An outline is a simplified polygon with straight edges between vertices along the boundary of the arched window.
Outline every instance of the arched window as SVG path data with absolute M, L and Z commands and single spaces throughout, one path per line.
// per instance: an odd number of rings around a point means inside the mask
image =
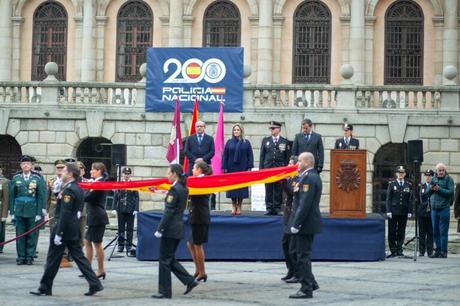
M 239 10 L 231 1 L 216 1 L 208 6 L 205 12 L 203 22 L 203 47 L 236 47 L 240 46 L 241 36 L 241 23 Z
M 327 6 L 320 1 L 312 0 L 307 0 L 300 4 L 297 8 L 294 14 L 294 28 L 293 51 L 293 83 L 330 83 L 330 56 L 331 34 L 331 14 Z
M 152 46 L 153 30 L 153 14 L 150 8 L 145 2 L 136 0 L 125 3 L 120 9 L 118 13 L 117 26 L 117 49 L 116 54 L 117 58 L 116 81 L 125 82 L 131 82 L 138 81 L 142 78 L 139 71 L 139 67 L 146 62 L 146 54 L 147 48 Z
M 22 154 L 21 147 L 15 139 L 15 138 L 9 135 L 0 135 L 0 164 L 3 170 L 3 175 L 6 177 L 11 179 L 14 174 L 20 169 L 20 158 Z
M 423 35 L 424 19 L 422 9 L 413 1 L 403 1 L 394 2 L 388 9 L 385 18 L 385 67 L 384 84 L 402 84 L 423 85 Z
M 33 27 L 32 65 L 32 80 L 42 80 L 47 77 L 43 69 L 47 62 L 57 62 L 59 71 L 56 77 L 62 81 L 66 79 L 67 28 L 67 14 L 65 9 L 60 3 L 48 1 L 40 5 L 36 10 L 34 14 Z

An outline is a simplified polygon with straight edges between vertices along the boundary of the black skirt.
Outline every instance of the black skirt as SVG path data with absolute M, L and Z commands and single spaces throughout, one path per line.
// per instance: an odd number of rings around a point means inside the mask
M 190 238 L 190 242 L 193 244 L 197 245 L 201 245 L 208 242 L 208 232 L 209 224 L 191 224 L 192 234 Z
M 91 242 L 97 243 L 101 243 L 102 242 L 105 230 L 105 224 L 101 224 L 103 225 L 88 226 L 87 233 L 86 231 L 85 239 Z

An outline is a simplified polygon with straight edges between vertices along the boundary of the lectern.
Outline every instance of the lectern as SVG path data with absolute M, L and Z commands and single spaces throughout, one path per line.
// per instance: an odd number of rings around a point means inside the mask
M 334 218 L 364 218 L 366 215 L 366 169 L 367 150 L 331 150 L 330 193 L 330 216 Z

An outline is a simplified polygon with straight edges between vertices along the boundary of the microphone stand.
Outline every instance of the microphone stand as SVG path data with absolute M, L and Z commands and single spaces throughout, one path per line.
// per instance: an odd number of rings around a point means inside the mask
M 420 200 L 420 191 L 421 193 L 420 184 L 421 180 L 420 175 L 421 177 L 420 170 L 420 164 L 418 160 L 414 160 L 413 162 L 414 166 L 414 181 L 413 196 L 414 204 L 415 210 L 414 208 L 415 226 L 415 233 L 414 237 L 413 237 L 404 244 L 404 246 L 407 246 L 410 242 L 414 241 L 414 251 L 413 260 L 417 262 L 417 253 L 419 248 L 419 244 L 418 221 L 418 208 Z

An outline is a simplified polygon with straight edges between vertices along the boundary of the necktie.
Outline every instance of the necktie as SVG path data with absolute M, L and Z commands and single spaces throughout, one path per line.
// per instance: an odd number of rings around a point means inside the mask
M 201 144 L 202 140 L 202 135 L 200 135 L 199 134 L 198 139 L 199 144 Z
M 276 137 L 272 139 L 274 140 L 273 141 L 275 145 L 277 144 L 278 140 Z
M 310 138 L 310 134 L 307 134 L 306 137 L 307 144 L 309 142 Z
M 399 183 L 400 187 L 403 187 L 403 182 L 401 180 Z
M 345 140 L 345 143 L 347 147 L 349 144 L 349 139 L 348 136 Z

